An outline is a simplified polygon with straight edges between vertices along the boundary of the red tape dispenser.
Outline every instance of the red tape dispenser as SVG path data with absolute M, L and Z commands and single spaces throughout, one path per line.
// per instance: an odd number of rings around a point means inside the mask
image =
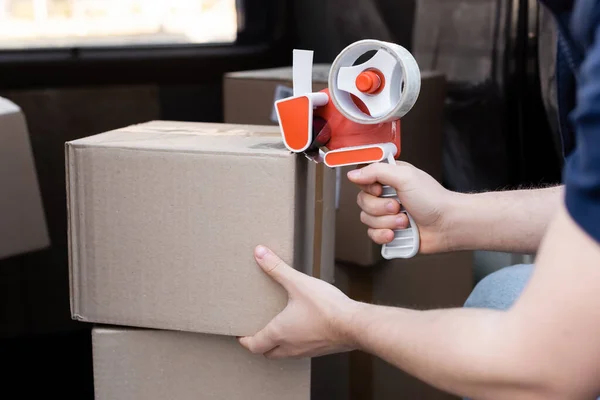
M 363 40 L 351 44 L 340 53 L 332 64 L 328 80 L 328 88 L 315 94 L 312 90 L 313 51 L 293 50 L 293 96 L 274 103 L 284 143 L 289 150 L 296 153 L 304 153 L 310 158 L 332 168 L 381 162 L 395 163 L 401 152 L 401 138 L 400 119 L 412 109 L 419 95 L 421 83 L 420 70 L 414 57 L 404 48 L 396 44 L 374 40 Z M 382 255 L 385 259 L 412 258 L 418 253 L 420 244 L 419 230 L 413 219 L 401 205 L 401 211 L 409 218 L 409 228 L 395 231 L 394 241 L 382 247 Z M 398 199 L 395 189 L 384 185 L 382 197 Z

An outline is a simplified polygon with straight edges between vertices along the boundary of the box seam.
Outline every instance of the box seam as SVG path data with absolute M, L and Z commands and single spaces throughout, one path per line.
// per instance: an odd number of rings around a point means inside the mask
M 68 229 L 67 231 L 69 255 L 68 260 L 70 295 L 70 309 L 72 319 L 84 321 L 80 314 L 81 301 L 79 296 L 81 292 L 77 289 L 81 284 L 79 277 L 78 268 L 80 257 L 81 246 L 78 239 L 80 237 L 77 222 L 77 217 L 79 214 L 79 207 L 77 203 L 77 197 L 74 192 L 77 188 L 73 169 L 73 165 L 75 161 L 74 149 L 71 144 L 66 143 L 65 147 L 66 161 L 67 211 L 68 221 Z
M 175 149 L 162 149 L 142 148 L 130 147 L 108 146 L 104 146 L 101 144 L 69 144 L 70 147 L 74 149 L 113 149 L 125 151 L 138 152 L 170 153 L 185 154 L 210 155 L 225 156 L 244 156 L 251 157 L 264 156 L 282 158 L 294 156 L 294 153 L 289 152 L 273 153 L 261 152 L 253 153 L 237 151 L 219 151 L 197 150 Z

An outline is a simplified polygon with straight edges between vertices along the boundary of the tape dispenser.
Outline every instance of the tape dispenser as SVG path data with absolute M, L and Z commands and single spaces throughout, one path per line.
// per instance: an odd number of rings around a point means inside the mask
M 284 143 L 291 152 L 304 153 L 310 158 L 333 168 L 381 162 L 395 163 L 401 152 L 401 132 L 400 119 L 412 109 L 419 95 L 421 83 L 420 71 L 417 62 L 406 49 L 396 44 L 374 40 L 361 40 L 346 47 L 334 60 L 328 78 L 328 88 L 318 92 L 312 92 L 313 51 L 293 50 L 293 96 L 275 102 L 275 108 Z M 385 259 L 412 258 L 419 252 L 420 240 L 418 228 L 413 219 L 401 204 L 401 212 L 408 216 L 409 228 L 394 231 L 394 240 L 382 247 L 382 255 Z M 394 188 L 384 185 L 382 197 L 399 200 Z

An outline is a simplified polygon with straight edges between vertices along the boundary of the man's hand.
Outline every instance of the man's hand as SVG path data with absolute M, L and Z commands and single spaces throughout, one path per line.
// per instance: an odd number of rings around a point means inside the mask
M 316 357 L 329 354 L 353 350 L 354 346 L 344 331 L 352 317 L 356 304 L 339 290 L 325 282 L 308 276 L 294 269 L 285 263 L 269 249 L 259 246 L 254 253 L 258 264 L 267 274 L 286 289 L 289 295 L 288 306 L 264 328 L 254 336 L 240 338 L 240 343 L 252 353 L 262 354 L 271 359 Z
M 539 252 L 536 270 L 530 283 L 514 306 L 506 311 L 471 308 L 422 311 L 380 306 L 354 302 L 329 284 L 296 271 L 267 249 L 260 247 L 256 249 L 256 259 L 263 270 L 286 288 L 289 294 L 289 305 L 255 336 L 240 339 L 241 344 L 252 352 L 271 358 L 313 357 L 357 349 L 374 355 L 435 387 L 462 397 L 482 399 L 596 399 L 600 390 L 597 377 L 600 369 L 600 297 L 597 293 L 600 280 L 600 246 L 574 223 L 561 206 Z
M 395 188 L 401 202 L 414 219 L 420 231 L 421 239 L 421 253 L 428 253 L 442 252 L 449 250 L 450 245 L 448 240 L 449 208 L 458 201 L 458 194 L 450 191 L 441 186 L 436 180 L 426 173 L 405 162 L 397 162 L 396 166 L 383 163 L 374 164 L 348 172 L 348 178 L 362 189 L 357 200 L 358 204 L 362 210 L 361 215 L 361 221 L 369 227 L 368 234 L 373 241 L 379 244 L 386 244 L 392 241 L 394 237 L 393 230 L 407 228 L 408 220 L 404 214 L 399 214 L 400 206 L 396 201 L 379 197 L 382 193 L 382 183 Z
M 562 187 L 469 194 L 456 193 L 446 189 L 428 174 L 405 162 L 395 164 L 376 163 L 348 173 L 348 179 L 362 189 L 357 200 L 362 211 L 361 220 L 369 227 L 368 233 L 372 240 L 379 244 L 388 244 L 393 238 L 393 230 L 406 228 L 408 224 L 406 216 L 399 214 L 400 205 L 390 199 L 379 198 L 382 192 L 382 183 L 396 189 L 400 200 L 419 228 L 421 241 L 420 252 L 428 254 L 450 251 L 479 250 L 532 253 L 536 252 L 550 220 L 560 205 Z

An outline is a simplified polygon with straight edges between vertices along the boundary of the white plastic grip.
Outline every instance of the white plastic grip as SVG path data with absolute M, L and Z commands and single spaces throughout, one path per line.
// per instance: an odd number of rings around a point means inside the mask
M 400 212 L 406 215 L 409 221 L 409 228 L 394 230 L 394 237 L 393 241 L 387 244 L 383 245 L 381 253 L 384 259 L 388 260 L 397 259 L 407 259 L 412 258 L 418 254 L 420 247 L 420 233 L 417 225 L 414 220 L 401 203 L 396 191 L 393 187 L 387 185 L 383 185 L 382 195 L 379 197 L 393 199 L 400 203 Z M 395 164 L 395 160 L 390 153 L 387 158 L 388 164 Z
M 412 217 L 410 215 L 402 205 L 398 197 L 395 189 L 389 186 L 385 185 L 383 187 L 383 192 L 381 197 L 393 199 L 399 202 L 401 206 L 400 212 L 405 214 L 408 218 L 409 222 L 409 227 L 405 229 L 394 230 L 394 237 L 393 241 L 387 244 L 383 245 L 381 253 L 384 259 L 388 260 L 397 259 L 407 259 L 412 258 L 418 254 L 420 246 L 420 236 L 418 228 Z
M 295 49 L 293 52 L 293 88 L 294 96 L 299 96 L 308 94 L 313 92 L 312 87 L 313 51 Z

